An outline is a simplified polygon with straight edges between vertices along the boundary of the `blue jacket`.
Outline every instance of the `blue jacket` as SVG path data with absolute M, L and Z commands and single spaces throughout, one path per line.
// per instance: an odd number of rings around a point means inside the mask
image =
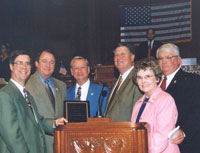
M 100 85 L 90 82 L 88 94 L 86 100 L 87 101 L 89 101 L 90 117 L 95 117 L 96 115 L 96 113 L 98 109 L 98 100 L 102 89 L 102 85 Z M 77 100 L 75 98 L 75 89 L 76 85 L 73 86 L 67 89 L 67 100 L 71 100 L 73 101 Z M 104 114 L 104 112 L 106 104 L 109 94 L 109 89 L 106 87 L 104 87 L 104 91 L 108 92 L 107 93 L 105 97 L 101 96 L 100 102 L 102 102 L 102 106 L 101 109 L 102 114 Z

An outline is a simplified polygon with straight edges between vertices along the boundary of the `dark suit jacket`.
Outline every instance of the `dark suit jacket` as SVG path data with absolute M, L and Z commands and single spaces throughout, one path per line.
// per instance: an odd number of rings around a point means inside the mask
M 143 59 L 148 57 L 148 41 L 144 42 L 142 42 L 138 48 L 136 52 L 136 58 L 135 56 L 136 60 L 138 60 Z M 162 44 L 162 42 L 154 40 L 154 41 L 151 51 L 151 56 L 155 57 L 156 60 L 156 54 L 157 50 Z
M 33 114 L 31 110 L 25 101 L 24 97 L 20 91 L 15 85 L 10 80 L 8 84 L 0 90 L 0 152 L 3 153 L 47 153 L 46 149 L 45 138 L 44 139 L 45 134 L 44 131 L 50 134 L 53 134 L 53 119 L 45 119 L 39 115 L 38 110 L 32 97 L 28 92 L 28 97 L 31 103 L 37 117 L 39 123 L 37 123 Z
M 105 115 L 106 117 L 110 117 L 112 121 L 119 122 L 131 121 L 131 117 L 133 108 L 137 100 L 142 97 L 142 95 L 138 87 L 133 81 L 133 76 L 136 75 L 135 70 L 134 68 L 129 74 L 122 84 L 120 88 L 118 90 L 113 100 L 112 101 L 108 101 L 107 104 L 105 111 Z M 113 90 L 113 88 L 111 89 Z M 110 97 L 109 98 L 110 100 Z
M 102 89 L 102 85 L 100 85 L 93 83 L 90 81 L 90 83 L 88 93 L 86 100 L 89 101 L 90 109 L 90 117 L 95 117 L 96 115 L 97 109 L 98 111 L 98 100 Z M 67 100 L 74 100 L 72 101 L 76 100 L 75 97 L 75 88 L 76 86 L 75 85 L 67 89 Z M 107 93 L 108 94 L 104 97 L 105 98 L 101 97 L 100 101 L 102 101 L 101 111 L 103 115 L 105 108 L 106 104 L 109 94 L 109 89 L 106 87 L 104 87 L 104 89 Z
M 196 153 L 199 148 L 200 128 L 200 76 L 199 76 L 195 74 L 185 72 L 180 69 L 176 74 L 170 84 L 166 90 L 169 94 L 170 93 L 175 100 L 177 106 L 178 112 L 178 118 L 177 125 L 180 125 L 186 135 L 185 140 L 180 145 L 180 147 L 181 153 Z
M 63 82 L 55 78 L 51 77 L 53 85 L 54 90 L 55 102 L 55 111 L 54 109 L 51 102 L 49 97 L 39 77 L 35 72 L 33 75 L 31 75 L 27 83 L 26 84 L 26 88 L 30 93 L 33 97 L 38 108 L 40 114 L 46 118 L 59 118 L 64 116 L 64 101 L 66 98 L 66 84 Z M 48 153 L 53 153 L 53 140 L 54 140 L 53 136 L 47 135 L 45 136 L 47 148 Z

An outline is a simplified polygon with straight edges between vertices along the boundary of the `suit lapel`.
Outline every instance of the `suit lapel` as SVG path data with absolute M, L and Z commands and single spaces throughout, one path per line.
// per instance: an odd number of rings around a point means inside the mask
M 76 85 L 74 85 L 71 90 L 71 91 L 70 95 L 71 93 L 70 97 L 72 97 L 69 99 L 76 100 L 75 95 L 75 93 Z
M 57 113 L 59 110 L 58 111 L 59 105 L 58 101 L 61 101 L 60 97 L 61 99 L 60 93 L 61 93 L 60 89 L 59 89 L 57 84 L 55 80 L 53 78 L 50 80 L 52 80 L 54 92 L 55 103 L 55 107 L 56 117 L 58 114 Z
M 89 88 L 86 100 L 89 101 L 90 98 L 91 102 L 94 96 L 93 87 L 93 86 L 92 82 L 90 82 Z M 98 97 L 97 96 L 97 98 L 98 98 Z
M 121 94 L 122 94 L 124 90 L 128 85 L 130 81 L 131 78 L 132 80 L 134 69 L 133 67 L 133 70 L 132 70 L 124 81 L 119 89 L 116 94 L 113 100 L 111 101 L 113 102 L 109 101 L 108 106 L 110 108 L 106 108 L 106 112 L 107 110 L 112 108 L 116 102 L 116 101 L 120 101 Z
M 29 114 L 25 117 L 29 117 L 37 127 L 37 124 L 34 116 L 31 110 L 27 104 L 24 97 L 23 96 L 19 89 L 17 88 L 15 84 L 10 81 L 9 84 L 12 86 L 13 94 L 16 95 L 16 101 L 19 102 L 22 107 L 23 107 L 24 111 L 28 112 L 25 114 Z M 28 97 L 29 99 L 30 95 L 28 92 Z M 31 102 L 32 104 L 32 101 Z
M 167 88 L 166 91 L 170 91 L 172 87 L 173 90 L 173 86 L 177 83 L 179 82 L 179 78 L 181 78 L 178 76 L 182 74 L 182 70 L 180 69 L 175 75 L 174 77 Z
M 49 97 L 44 87 L 42 82 L 37 74 L 35 72 L 34 77 L 33 81 L 34 79 L 37 83 L 38 82 L 37 88 L 41 95 L 45 95 L 41 98 L 47 101 L 49 101 L 49 103 L 46 103 L 46 106 L 48 111 L 52 111 L 53 114 L 54 112 L 54 110 L 52 104 L 51 105 Z

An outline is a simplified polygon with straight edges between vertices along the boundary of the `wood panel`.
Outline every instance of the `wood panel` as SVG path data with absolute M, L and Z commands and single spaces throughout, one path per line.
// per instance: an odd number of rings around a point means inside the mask
M 132 124 L 129 122 L 110 122 L 105 118 L 100 118 L 94 119 L 90 118 L 87 123 L 70 123 L 64 126 L 62 126 L 55 131 L 54 142 L 55 153 L 92 153 L 108 153 L 106 152 L 113 153 L 148 153 L 147 135 L 147 131 L 143 123 Z

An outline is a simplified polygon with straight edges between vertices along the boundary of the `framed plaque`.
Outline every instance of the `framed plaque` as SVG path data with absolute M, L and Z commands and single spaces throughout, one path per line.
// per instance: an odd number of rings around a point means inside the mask
M 87 122 L 87 120 L 89 116 L 89 101 L 65 101 L 65 117 L 67 118 L 68 122 Z

